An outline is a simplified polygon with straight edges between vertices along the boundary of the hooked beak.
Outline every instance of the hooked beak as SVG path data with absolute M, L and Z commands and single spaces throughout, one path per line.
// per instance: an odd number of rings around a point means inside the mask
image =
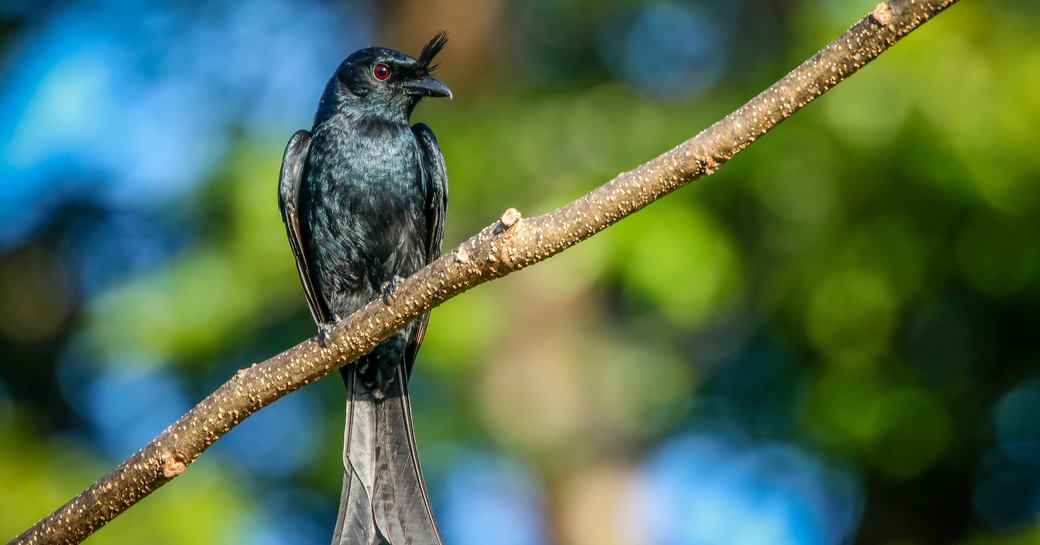
M 434 97 L 446 97 L 452 100 L 453 96 L 451 90 L 447 85 L 438 79 L 432 76 L 426 76 L 424 79 L 418 82 L 408 84 L 406 87 L 408 93 L 412 95 Z

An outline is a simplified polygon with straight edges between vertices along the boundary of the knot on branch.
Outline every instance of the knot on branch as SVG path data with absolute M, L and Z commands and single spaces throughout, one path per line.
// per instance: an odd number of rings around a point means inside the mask
M 163 476 L 166 478 L 171 479 L 179 475 L 187 468 L 188 462 L 187 457 L 181 453 L 168 451 L 163 454 Z
M 500 261 L 508 267 L 512 267 L 513 264 L 509 246 L 507 242 L 522 218 L 521 212 L 514 208 L 509 208 L 504 212 L 500 218 L 499 224 L 495 227 L 495 232 L 501 236 L 500 243 L 492 245 L 493 253 L 491 257 Z
M 500 218 L 500 222 L 503 228 L 507 230 L 511 228 L 519 222 L 522 217 L 521 213 L 516 208 L 509 208 L 504 212 Z
M 710 175 L 717 171 L 721 165 L 719 163 L 714 157 L 708 156 L 704 161 L 704 175 Z
M 455 262 L 464 264 L 469 262 L 470 258 L 468 253 L 465 248 L 459 247 L 454 254 L 454 258 Z
M 887 2 L 883 2 L 877 4 L 871 13 L 871 17 L 880 25 L 885 26 L 891 24 L 893 17 L 893 9 Z

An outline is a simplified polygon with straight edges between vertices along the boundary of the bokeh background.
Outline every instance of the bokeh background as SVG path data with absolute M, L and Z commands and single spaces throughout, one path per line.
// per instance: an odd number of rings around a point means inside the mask
M 767 136 L 718 172 L 546 263 L 469 292 L 437 309 L 412 380 L 417 436 L 436 513 L 451 545 L 1040 544 L 1040 113 L 1040 6 L 1028 0 L 965 0 Z M 440 27 L 452 35 L 439 74 L 455 89 L 456 99 L 422 105 L 414 118 L 434 126 L 447 159 L 452 191 L 445 246 L 451 247 L 513 206 L 530 215 L 549 211 L 692 135 L 761 90 L 869 11 L 874 0 L 607 1 L 562 0 L 230 1 L 5 0 L 0 12 L 0 538 L 13 537 L 132 453 L 231 374 L 314 334 L 275 202 L 280 153 L 292 130 L 308 127 L 324 83 L 346 53 L 376 43 L 414 52 Z M 335 375 L 282 399 L 232 431 L 183 475 L 104 528 L 88 542 L 100 544 L 324 544 L 331 534 L 339 485 L 343 386 Z

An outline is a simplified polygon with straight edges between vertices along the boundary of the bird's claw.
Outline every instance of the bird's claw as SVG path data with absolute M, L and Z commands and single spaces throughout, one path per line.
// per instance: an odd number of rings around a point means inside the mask
M 382 300 L 385 305 L 390 305 L 393 299 L 396 290 L 398 286 L 404 279 L 402 277 L 394 275 L 389 281 L 383 283 L 381 287 L 382 296 Z
M 340 321 L 340 317 L 338 315 L 334 315 L 332 321 L 321 324 L 318 325 L 318 330 L 317 341 L 322 348 L 327 347 L 332 328 Z

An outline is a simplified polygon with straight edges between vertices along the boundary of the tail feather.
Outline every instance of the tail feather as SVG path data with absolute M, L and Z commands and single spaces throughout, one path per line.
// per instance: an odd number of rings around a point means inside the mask
M 443 545 L 430 507 L 414 442 L 410 405 L 406 384 L 407 372 L 403 361 L 396 367 L 394 380 L 378 398 L 359 381 L 357 363 L 345 374 L 350 397 L 347 406 L 344 452 L 344 479 L 338 517 L 332 543 L 336 545 L 372 545 L 384 538 L 393 545 Z
M 441 545 L 442 541 L 433 516 L 415 446 L 406 379 L 407 373 L 403 366 L 398 366 L 396 379 L 379 406 L 377 475 L 373 507 L 377 526 L 383 536 L 393 544 Z
M 343 373 L 349 394 L 346 408 L 343 454 L 344 475 L 338 516 L 331 545 L 373 545 L 380 542 L 373 515 L 371 500 L 375 475 L 375 428 L 377 415 L 375 401 L 370 392 L 365 392 L 358 379 L 355 364 Z
M 334 545 L 374 545 L 380 542 L 372 516 L 371 503 L 368 495 L 355 471 L 347 470 L 344 475 L 340 506 L 332 543 Z

